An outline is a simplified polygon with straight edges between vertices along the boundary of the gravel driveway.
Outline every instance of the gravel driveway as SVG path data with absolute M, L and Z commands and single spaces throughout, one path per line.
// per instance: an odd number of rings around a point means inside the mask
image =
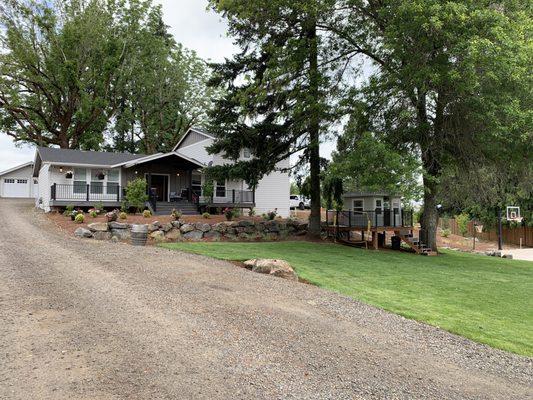
M 489 348 L 431 327 L 411 321 L 318 288 L 249 272 L 227 263 L 152 247 L 144 248 L 67 237 L 49 227 L 42 216 L 19 202 L 0 199 L 0 399 L 406 399 L 532 399 L 532 360 Z

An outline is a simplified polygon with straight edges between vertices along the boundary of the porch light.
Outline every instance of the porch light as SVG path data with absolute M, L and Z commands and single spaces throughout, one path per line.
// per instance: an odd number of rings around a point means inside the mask
M 59 168 L 59 172 L 62 173 L 63 173 L 63 168 L 61 165 Z
M 180 175 L 180 173 L 175 174 L 179 177 Z
M 134 171 L 134 172 L 137 176 L 138 172 L 138 171 Z

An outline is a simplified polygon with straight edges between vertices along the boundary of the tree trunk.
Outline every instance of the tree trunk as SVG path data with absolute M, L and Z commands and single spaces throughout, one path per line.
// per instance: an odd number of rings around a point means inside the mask
M 424 207 L 421 220 L 421 229 L 423 229 L 425 233 L 423 242 L 434 251 L 437 251 L 437 235 L 438 215 L 436 195 L 435 193 L 436 185 L 432 180 L 433 177 L 424 177 Z
M 310 192 L 311 208 L 308 231 L 311 236 L 320 236 L 321 230 L 321 199 L 320 176 L 320 156 L 319 152 L 320 142 L 320 124 L 318 111 L 319 87 L 318 54 L 316 24 L 316 20 L 313 16 L 309 18 L 309 24 L 307 30 L 307 38 L 309 42 L 309 81 L 311 98 L 314 103 L 310 108 L 309 129 L 309 146 L 308 150 L 310 170 Z

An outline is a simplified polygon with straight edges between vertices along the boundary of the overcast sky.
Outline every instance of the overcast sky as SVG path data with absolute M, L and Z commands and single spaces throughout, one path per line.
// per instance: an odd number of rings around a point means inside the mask
M 219 15 L 206 10 L 207 1 L 201 0 L 159 0 L 163 7 L 165 21 L 176 40 L 185 46 L 196 51 L 200 57 L 214 61 L 223 61 L 225 57 L 230 57 L 236 50 L 231 41 L 226 34 L 226 25 Z M 11 139 L 5 133 L 0 133 L 0 171 L 4 170 L 34 159 L 34 148 L 30 146 L 15 147 Z M 323 148 L 322 155 L 329 156 L 333 144 L 328 144 Z

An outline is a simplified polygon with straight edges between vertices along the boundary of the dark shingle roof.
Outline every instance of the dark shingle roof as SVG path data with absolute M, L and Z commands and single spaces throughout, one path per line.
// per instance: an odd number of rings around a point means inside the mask
M 140 158 L 146 156 L 141 154 L 119 153 L 87 151 L 64 149 L 40 147 L 37 150 L 43 163 L 44 162 L 74 164 L 110 166 Z
M 343 195 L 343 197 L 369 197 L 380 196 L 397 197 L 401 197 L 397 194 L 384 191 L 360 191 L 356 192 L 348 192 Z

